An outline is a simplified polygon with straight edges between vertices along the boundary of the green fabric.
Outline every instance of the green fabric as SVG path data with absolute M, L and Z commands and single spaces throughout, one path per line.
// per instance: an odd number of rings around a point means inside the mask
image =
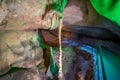
M 39 42 L 40 47 L 44 48 L 43 49 L 47 48 L 47 47 L 42 41 L 40 36 L 38 36 L 37 39 Z
M 102 48 L 100 48 L 100 51 L 99 49 L 101 55 L 103 66 L 102 65 L 103 69 L 104 80 L 120 80 L 120 75 L 119 77 L 120 71 L 120 63 L 119 65 L 120 61 L 120 55 L 117 54 L 106 50 Z
M 50 70 L 53 76 L 57 76 L 58 74 L 58 67 L 55 63 L 54 59 L 53 58 L 53 50 L 51 46 L 50 49 Z M 39 35 L 37 38 L 37 39 L 39 42 L 40 47 L 44 48 L 43 49 L 47 48 L 47 47 L 42 41 Z
M 116 23 L 120 26 L 120 0 L 90 0 L 91 3 L 95 10 L 101 15 Z
M 60 19 L 64 20 L 63 19 L 63 11 L 67 3 L 67 0 L 51 0 L 52 2 L 53 3 L 49 4 L 50 8 L 54 11 L 56 11 L 54 12 L 58 14 L 57 18 L 58 17 L 58 20 L 56 17 L 54 20 L 53 18 L 50 26 L 50 28 L 51 30 L 58 27 L 59 25 Z M 57 20 L 56 21 L 56 19 L 57 19 Z
M 101 63 L 102 71 L 103 75 L 103 79 L 106 80 L 107 80 L 106 77 L 106 71 L 104 67 L 106 65 L 102 64 L 104 63 L 102 52 L 103 54 L 102 50 L 103 51 L 101 47 L 102 46 L 97 47 L 99 48 L 99 52 Z
M 51 8 L 57 12 L 59 15 L 61 19 L 63 16 L 63 11 L 67 3 L 67 0 L 52 0 L 53 2 L 54 3 L 50 4 Z
M 55 63 L 54 59 L 53 58 L 53 51 L 52 47 L 48 47 L 50 48 L 50 72 L 51 72 L 53 76 L 57 76 L 58 74 L 58 67 Z M 44 49 L 48 48 L 42 41 L 40 36 L 38 36 L 37 39 L 39 42 L 40 47 L 42 47 Z M 54 80 L 54 79 L 55 78 L 51 79 Z
M 50 48 L 50 70 L 52 74 L 52 75 L 57 76 L 58 74 L 58 66 L 56 65 L 54 60 L 53 59 L 53 50 L 51 46 Z

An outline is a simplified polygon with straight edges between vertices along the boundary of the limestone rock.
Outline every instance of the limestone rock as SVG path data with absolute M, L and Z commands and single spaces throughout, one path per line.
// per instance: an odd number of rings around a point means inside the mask
M 0 36 L 0 74 L 2 74 L 6 72 L 10 69 L 10 66 L 19 67 L 27 68 L 31 68 L 36 66 L 40 64 L 40 65 L 44 67 L 43 53 L 42 48 L 39 48 L 41 47 L 35 45 L 31 40 L 32 38 L 36 33 L 33 31 L 19 31 L 9 30 L 7 31 L 1 31 L 0 34 L 1 38 Z

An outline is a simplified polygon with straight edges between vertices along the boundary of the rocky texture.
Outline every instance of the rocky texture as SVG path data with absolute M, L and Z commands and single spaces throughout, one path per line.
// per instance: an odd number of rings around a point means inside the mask
M 4 29 L 2 30 L 9 29 L 15 29 L 19 30 L 30 29 L 36 29 L 40 28 L 45 29 L 49 29 L 49 28 L 51 24 L 51 20 L 57 18 L 57 16 L 53 10 L 51 10 L 48 12 L 46 14 L 44 7 L 46 7 L 42 5 L 41 1 L 37 0 L 30 0 L 32 1 L 26 0 L 3 0 L 6 2 L 3 2 L 0 6 L 0 29 Z M 93 26 L 98 27 L 113 28 L 114 30 L 114 26 L 118 26 L 116 24 L 112 22 L 97 14 L 92 7 L 89 1 L 90 0 L 69 0 L 67 5 L 64 11 L 64 25 L 76 25 Z M 44 17 L 43 19 L 43 15 L 45 13 Z
M 32 69 L 17 71 L 19 72 L 14 72 L 13 74 L 2 77 L 0 77 L 0 80 L 46 80 L 45 74 L 41 72 L 39 73 L 38 69 L 36 68 L 30 68 Z
M 64 12 L 64 24 L 76 24 L 81 23 L 79 24 L 84 25 L 85 19 L 85 18 L 87 15 L 87 10 L 88 12 L 87 5 L 87 0 L 73 0 L 75 1 L 69 0 L 68 4 L 65 9 Z
M 101 16 L 96 13 L 96 12 L 92 7 L 89 1 L 90 0 L 76 0 L 72 1 L 74 0 L 69 0 L 68 4 L 65 9 L 64 12 L 64 24 L 67 25 L 77 25 L 84 26 L 82 25 L 87 26 L 92 26 L 94 25 L 96 27 L 100 27 L 105 26 L 103 27 L 110 26 L 115 26 L 115 23 L 112 22 Z
M 10 66 L 16 67 L 31 68 L 32 68 L 38 65 L 43 66 L 41 67 L 45 70 L 43 57 L 43 53 L 42 48 L 39 47 L 39 44 L 37 45 L 36 46 L 34 42 L 32 42 L 32 38 L 35 34 L 35 32 L 33 31 L 17 31 L 11 30 L 13 31 L 9 30 L 11 31 L 1 31 L 0 34 L 1 38 L 0 36 L 0 74 L 2 74 L 6 72 L 10 69 Z
M 0 18 L 0 29 L 4 29 L 2 30 L 8 29 L 6 30 L 10 29 L 19 30 L 29 29 L 42 28 L 46 29 L 50 27 L 46 25 L 45 19 L 43 22 L 42 19 L 42 14 L 44 10 L 42 8 L 42 4 L 37 0 L 30 0 L 32 1 L 26 0 L 4 0 L 6 1 L 2 3 L 0 10 L 1 11 L 0 16 L 3 16 L 1 17 Z M 3 7 L 4 6 L 6 7 Z
M 93 64 L 92 55 L 86 52 L 80 50 L 75 47 L 64 46 L 63 49 L 63 70 L 65 78 L 65 80 L 93 80 Z M 12 74 L 1 77 L 0 76 L 0 80 L 50 80 L 48 79 L 47 78 L 47 77 L 44 72 L 44 70 L 39 69 L 35 67 L 33 67 L 31 68 L 26 70 L 22 70 L 12 73 Z M 56 63 L 58 64 L 58 49 L 57 47 L 55 48 L 54 49 L 53 57 Z M 54 80 L 58 80 L 57 78 Z M 46 60 L 45 62 L 47 62 Z
M 77 58 L 74 58 L 70 66 L 69 67 L 67 72 L 65 76 L 66 78 L 66 80 L 93 80 L 93 64 L 92 55 L 91 55 L 88 53 L 84 51 L 82 51 L 76 48 L 74 48 L 75 53 L 77 54 L 76 57 Z
M 46 70 L 45 65 L 48 69 L 49 63 L 49 50 L 43 50 L 37 45 L 33 45 L 33 43 L 31 43 L 31 38 L 36 34 L 34 31 L 30 31 L 30 29 L 36 29 L 40 28 L 45 29 L 49 29 L 49 28 L 51 24 L 51 20 L 57 18 L 57 17 L 56 13 L 54 16 L 54 11 L 49 11 L 46 15 L 41 15 L 46 12 L 45 11 L 45 6 L 42 6 L 40 1 L 46 1 L 44 0 L 3 0 L 4 2 L 0 4 L 0 75 L 5 73 L 11 69 L 11 67 L 16 67 L 31 68 L 28 70 L 24 70 L 17 72 L 16 72 L 11 75 L 7 75 L 3 77 L 0 77 L 0 80 L 32 80 L 46 80 L 45 71 Z M 63 27 L 63 31 L 62 36 L 63 45 L 68 45 L 77 47 L 79 45 L 84 44 L 96 47 L 97 46 L 101 45 L 102 47 L 106 48 L 111 51 L 113 51 L 119 54 L 120 46 L 119 48 L 120 42 L 119 43 L 120 34 L 120 30 L 117 26 L 116 24 L 97 14 L 94 10 L 89 2 L 89 0 L 67 0 L 69 1 L 64 11 L 64 25 L 70 25 L 66 27 Z M 65 48 L 64 53 L 63 59 L 64 59 L 63 67 L 65 70 L 64 72 L 66 80 L 93 80 L 92 77 L 92 60 L 91 58 L 92 56 L 85 52 L 79 51 L 78 49 L 74 49 L 74 51 L 72 47 L 68 47 L 70 48 Z M 46 44 L 52 46 L 58 46 L 58 30 L 50 31 L 45 30 L 41 30 L 39 33 L 45 43 Z M 77 56 L 73 61 L 73 63 L 69 64 L 72 60 L 73 56 L 72 52 L 77 54 Z M 56 50 L 54 58 L 57 62 L 58 55 Z M 21 31 L 21 30 L 29 29 L 29 31 Z M 69 49 L 73 51 L 68 52 Z M 71 75 L 70 77 L 67 75 Z M 36 67 L 37 65 L 38 69 Z M 73 72 L 70 71 L 73 70 Z M 44 55 L 43 54 L 44 51 Z M 44 56 L 44 60 L 43 59 Z

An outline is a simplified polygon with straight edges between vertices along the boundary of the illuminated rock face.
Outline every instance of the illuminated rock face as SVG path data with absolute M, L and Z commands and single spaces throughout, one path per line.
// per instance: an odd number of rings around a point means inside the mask
M 0 34 L 1 38 L 0 36 L 0 74 L 2 74 L 6 72 L 10 69 L 10 66 L 17 67 L 29 68 L 33 68 L 40 64 L 41 67 L 45 70 L 43 57 L 43 53 L 42 48 L 39 47 L 39 43 L 38 45 L 35 45 L 33 41 L 32 40 L 32 39 L 35 34 L 35 32 L 33 31 L 17 31 L 12 30 L 8 31 L 1 31 Z
M 42 28 L 46 29 L 49 27 L 47 27 L 45 23 L 43 26 L 41 17 L 44 10 L 41 7 L 41 3 L 39 1 L 35 0 L 30 0 L 32 1 L 26 0 L 13 0 L 15 1 L 9 0 L 11 1 L 7 0 L 6 3 L 1 4 L 3 5 L 0 5 L 1 6 L 0 11 L 1 12 L 0 15 L 0 29 L 9 29 L 20 30 L 27 29 Z M 44 21 L 43 21 L 44 23 L 46 22 Z M 1 17 L 2 16 L 4 17 Z
M 56 19 L 57 18 L 58 20 L 58 17 L 57 12 L 56 14 L 53 10 L 47 11 L 45 9 L 46 4 L 44 4 L 44 6 L 42 1 L 48 1 L 46 0 L 30 0 L 32 1 L 26 0 L 3 0 L 7 2 L 5 2 L 0 5 L 0 29 L 4 30 L 8 29 L 6 30 L 17 30 L 32 29 L 36 29 L 40 28 L 45 29 L 49 29 L 49 28 L 52 24 L 52 19 L 56 20 L 56 23 L 58 23 Z M 53 29 L 57 27 L 59 27 L 55 25 L 57 24 L 53 24 L 56 26 L 53 26 Z M 44 19 L 43 17 L 44 14 Z

